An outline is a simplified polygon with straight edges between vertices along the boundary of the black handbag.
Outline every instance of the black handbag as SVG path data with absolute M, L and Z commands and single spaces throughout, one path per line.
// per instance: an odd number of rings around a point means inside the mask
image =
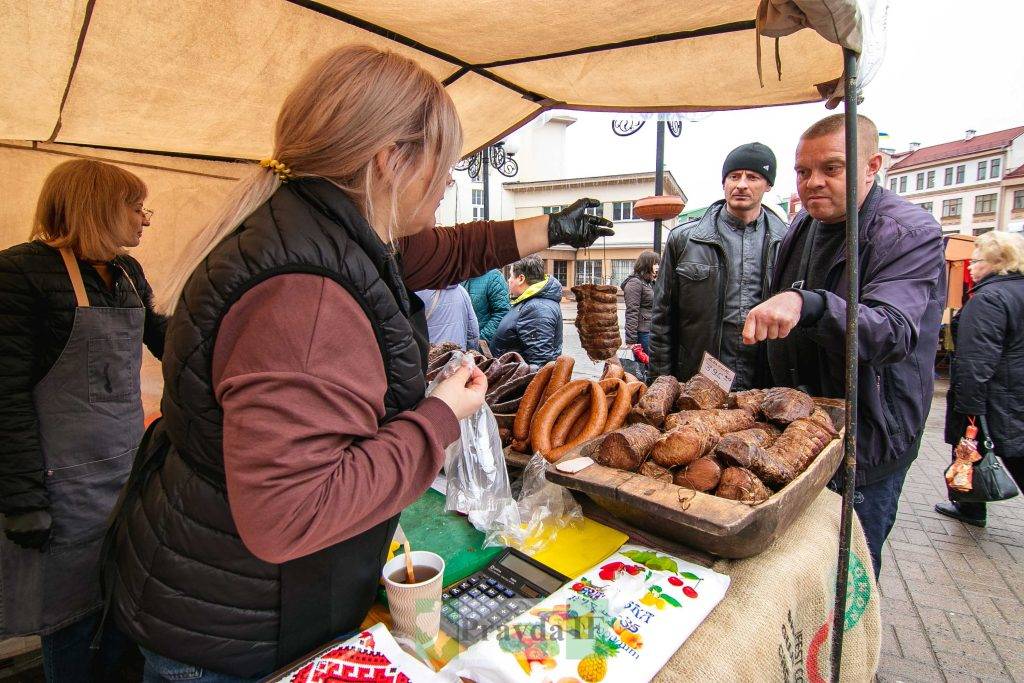
M 950 490 L 951 497 L 956 502 L 986 503 L 1006 500 L 1017 496 L 1019 491 L 1014 481 L 1010 476 L 994 452 L 994 445 L 991 439 L 985 416 L 979 416 L 980 420 L 983 439 L 982 443 L 983 453 L 981 461 L 974 464 L 971 490 L 966 492 Z

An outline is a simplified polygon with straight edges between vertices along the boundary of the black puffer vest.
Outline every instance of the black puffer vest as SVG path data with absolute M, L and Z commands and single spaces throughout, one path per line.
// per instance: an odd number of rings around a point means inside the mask
M 306 180 L 285 185 L 216 248 L 192 274 L 169 326 L 164 357 L 163 420 L 148 434 L 113 533 L 117 571 L 112 584 L 113 611 L 121 628 L 142 646 L 170 658 L 236 676 L 263 676 L 341 633 L 358 628 L 372 602 L 397 517 L 314 555 L 276 566 L 253 557 L 239 537 L 227 502 L 222 447 L 223 416 L 212 387 L 211 366 L 218 325 L 234 302 L 258 283 L 282 273 L 314 273 L 339 282 L 358 301 L 372 324 L 383 358 L 389 384 L 384 400 L 387 419 L 420 403 L 425 392 L 426 328 L 421 301 L 407 294 L 396 260 L 341 191 L 323 180 Z

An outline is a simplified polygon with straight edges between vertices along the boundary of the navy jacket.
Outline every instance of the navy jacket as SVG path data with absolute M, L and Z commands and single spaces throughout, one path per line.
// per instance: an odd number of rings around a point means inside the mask
M 511 351 L 519 352 L 528 364 L 539 366 L 557 358 L 562 353 L 563 337 L 562 327 L 563 321 L 560 305 L 563 287 L 556 278 L 549 276 L 546 285 L 533 296 L 513 306 L 509 313 L 505 315 L 495 332 L 490 348 L 495 357 Z
M 857 444 L 857 486 L 873 483 L 910 464 L 917 452 L 911 447 L 923 431 L 933 396 L 933 371 L 946 292 L 946 278 L 941 228 L 931 214 L 877 184 L 869 193 L 859 213 L 860 302 L 858 311 L 859 369 Z M 827 397 L 845 397 L 844 357 L 846 313 L 846 249 L 844 243 L 829 271 L 824 289 L 805 292 L 801 326 L 818 346 L 818 364 L 822 391 Z M 787 289 L 790 284 L 778 281 L 789 260 L 802 258 L 793 248 L 794 241 L 811 226 L 810 216 L 801 211 L 781 245 L 773 279 L 773 294 Z M 775 384 L 792 386 L 789 368 L 777 367 L 774 360 L 771 369 Z M 785 351 L 788 339 L 769 342 Z M 768 353 L 774 359 L 786 354 Z
M 974 286 L 973 295 L 953 321 L 955 346 L 955 355 L 950 370 L 951 384 L 947 397 L 946 442 L 955 445 L 966 429 L 967 416 L 985 415 L 997 455 L 1004 457 L 1024 457 L 1024 273 L 1011 273 L 1006 275 L 989 275 Z

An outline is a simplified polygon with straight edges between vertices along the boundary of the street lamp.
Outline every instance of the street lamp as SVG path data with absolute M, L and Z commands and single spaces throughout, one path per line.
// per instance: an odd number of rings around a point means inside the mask
M 711 114 L 708 112 L 688 114 L 657 114 L 657 125 L 655 173 L 655 196 L 641 199 L 638 204 L 644 213 L 640 214 L 641 218 L 654 221 L 653 251 L 661 253 L 661 233 L 663 220 L 668 220 L 678 215 L 683 207 L 682 202 L 667 202 L 654 199 L 654 197 L 662 197 L 664 192 L 664 145 L 666 124 L 672 136 L 678 138 L 681 134 L 683 120 L 698 121 Z M 621 137 L 626 137 L 634 134 L 640 130 L 646 122 L 646 118 L 613 119 L 612 124 L 613 133 Z
M 461 160 L 454 166 L 454 170 L 466 170 L 471 180 L 482 180 L 483 186 L 483 220 L 489 220 L 489 168 L 493 168 L 505 177 L 512 177 L 517 175 L 519 169 L 514 157 L 518 150 L 514 142 L 499 141 L 493 145 L 486 147 L 472 155 Z

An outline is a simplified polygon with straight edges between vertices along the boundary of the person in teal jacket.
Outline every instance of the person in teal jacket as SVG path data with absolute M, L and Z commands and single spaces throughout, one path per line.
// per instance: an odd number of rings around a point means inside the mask
M 506 280 L 499 270 L 493 269 L 480 276 L 465 281 L 462 285 L 468 292 L 479 323 L 480 333 L 480 338 L 491 342 L 500 322 L 509 311 L 511 307 L 509 289 Z

